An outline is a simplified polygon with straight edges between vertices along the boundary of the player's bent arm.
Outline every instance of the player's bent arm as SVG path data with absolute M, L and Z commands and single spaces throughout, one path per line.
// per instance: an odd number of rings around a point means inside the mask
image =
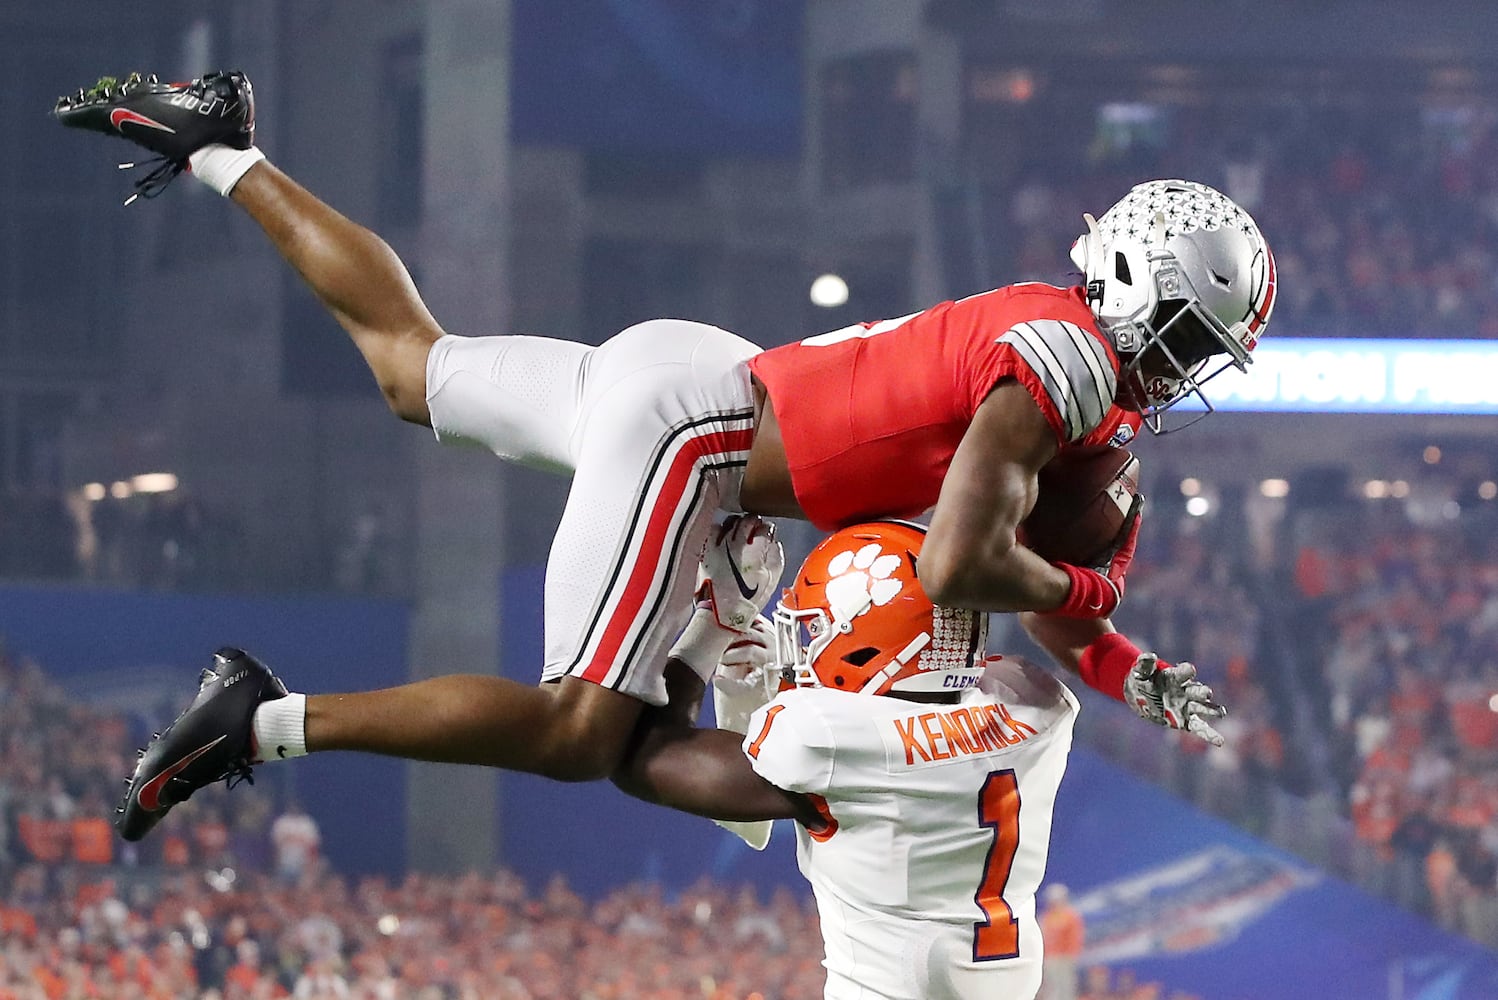
M 1024 612 L 1019 616 L 1021 624 L 1029 636 L 1049 654 L 1061 667 L 1078 676 L 1090 687 L 1119 700 L 1125 700 L 1124 681 L 1142 653 L 1135 645 L 1114 628 L 1109 619 L 1082 619 Z
M 1108 619 L 1077 619 L 1026 612 L 1019 616 L 1020 622 L 1026 633 L 1064 669 L 1080 676 L 1082 657 L 1087 648 L 1100 637 L 1117 632 Z
M 742 751 L 743 736 L 724 730 L 650 724 L 648 712 L 637 741 L 614 778 L 615 785 L 636 798 L 707 818 L 731 821 L 796 819 L 812 831 L 820 831 L 826 822 L 806 796 L 779 788 L 758 775 Z
M 1038 470 L 1057 453 L 1056 436 L 1027 390 L 1016 381 L 1001 382 L 981 403 L 948 468 L 922 549 L 918 572 L 924 589 L 936 604 L 998 612 L 1054 610 L 1062 605 L 1071 589 L 1068 575 L 1017 542 L 1016 529 L 1036 502 Z

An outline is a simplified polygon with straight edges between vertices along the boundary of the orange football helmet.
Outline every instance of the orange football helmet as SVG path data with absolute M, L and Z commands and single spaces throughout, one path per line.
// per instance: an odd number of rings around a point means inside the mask
M 926 528 L 904 521 L 879 521 L 852 526 L 836 532 L 811 551 L 774 613 L 777 661 L 786 679 L 801 687 L 822 687 L 879 695 L 895 692 L 952 692 L 976 685 L 984 672 L 988 616 L 974 611 L 934 606 L 917 578 L 917 562 Z

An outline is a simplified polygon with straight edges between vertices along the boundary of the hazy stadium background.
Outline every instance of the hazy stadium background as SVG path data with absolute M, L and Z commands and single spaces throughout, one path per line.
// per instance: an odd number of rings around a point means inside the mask
M 565 484 L 434 443 L 387 413 L 354 349 L 249 223 L 189 180 L 124 209 L 130 146 L 62 132 L 45 117 L 57 95 L 136 67 L 183 79 L 211 68 L 244 68 L 257 87 L 260 147 L 326 201 L 384 235 L 408 261 L 438 321 L 457 333 L 532 332 L 594 343 L 637 320 L 674 315 L 713 322 L 767 346 L 1022 279 L 1069 281 L 1066 251 L 1087 210 L 1098 214 L 1140 179 L 1179 175 L 1215 184 L 1250 208 L 1278 256 L 1280 295 L 1256 382 L 1230 388 L 1223 411 L 1176 437 L 1136 442 L 1152 504 L 1121 625 L 1169 655 L 1195 659 L 1234 711 L 1231 753 L 1203 754 L 1090 697 L 1059 807 L 1050 877 L 1069 885 L 1090 921 L 1088 963 L 1136 978 L 1165 997 L 1498 997 L 1498 170 L 1498 9 L 1484 3 L 1119 0 L 330 0 L 127 4 L 64 0 L 0 8 L 0 625 L 14 703 L 14 663 L 32 659 L 60 695 L 20 720 L 53 740 L 74 709 L 117 721 L 134 741 L 162 721 L 218 644 L 242 644 L 307 691 L 367 687 L 445 671 L 537 676 L 541 568 Z M 700 879 L 801 892 L 788 828 L 758 857 L 707 823 L 643 807 L 604 785 L 575 788 L 485 771 L 332 755 L 280 770 L 208 807 L 233 810 L 241 795 L 304 803 L 322 828 L 327 863 L 348 875 L 514 870 L 538 893 L 559 872 L 586 898 L 646 882 L 670 897 Z M 26 727 L 0 732 L 0 900 L 37 871 L 17 823 L 43 792 L 15 763 Z M 110 874 L 149 891 L 162 859 L 117 853 Z M 815 306 L 808 290 L 823 273 L 846 279 L 847 302 Z M 75 805 L 124 774 L 84 772 L 63 792 Z M 786 525 L 792 560 L 814 541 L 808 527 Z M 999 622 L 996 647 L 1020 641 Z

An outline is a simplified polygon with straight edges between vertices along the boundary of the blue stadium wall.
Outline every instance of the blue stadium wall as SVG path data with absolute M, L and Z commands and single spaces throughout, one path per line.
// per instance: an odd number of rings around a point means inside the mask
M 556 144 L 617 153 L 678 153 L 689 157 L 719 155 L 792 155 L 799 149 L 802 132 L 804 0 L 776 0 L 772 3 L 707 3 L 661 0 L 515 0 L 512 17 L 511 128 L 517 144 Z

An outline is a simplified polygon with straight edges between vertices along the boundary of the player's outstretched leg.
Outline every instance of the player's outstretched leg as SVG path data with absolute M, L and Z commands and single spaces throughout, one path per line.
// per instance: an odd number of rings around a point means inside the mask
M 261 662 L 240 650 L 226 647 L 215 653 L 213 667 L 203 670 L 198 694 L 190 706 L 164 731 L 156 735 L 142 752 L 133 774 L 125 780 L 126 792 L 115 816 L 116 827 L 125 839 L 133 842 L 145 836 L 174 806 L 190 797 L 197 789 L 220 780 L 247 777 L 257 756 L 251 725 L 255 711 L 262 703 L 287 697 L 287 688 Z
M 293 694 L 256 658 L 236 648 L 223 648 L 215 655 L 213 667 L 202 672 L 199 693 L 187 710 L 143 749 L 114 821 L 125 840 L 140 840 L 175 806 L 206 785 L 228 779 L 231 785 L 250 777 L 254 766 L 315 751 L 350 750 L 419 760 L 501 767 L 568 781 L 599 780 L 617 771 L 644 704 L 632 697 L 574 677 L 537 687 L 486 675 L 444 675 L 386 689 L 340 694 Z M 702 696 L 702 683 L 694 678 L 667 684 L 686 693 L 682 700 L 694 711 Z
M 59 99 L 53 113 L 63 125 L 122 137 L 157 155 L 161 165 L 136 184 L 136 195 L 155 196 L 184 169 L 235 201 L 264 229 L 281 255 L 299 273 L 359 347 L 391 409 L 408 422 L 430 423 L 425 398 L 426 358 L 431 345 L 444 333 L 426 308 L 400 259 L 382 239 L 333 210 L 269 163 L 253 144 L 255 117 L 252 86 L 245 74 L 236 72 L 210 74 L 185 84 L 161 84 L 155 77 L 132 74 L 122 81 L 107 77 L 93 87 Z

